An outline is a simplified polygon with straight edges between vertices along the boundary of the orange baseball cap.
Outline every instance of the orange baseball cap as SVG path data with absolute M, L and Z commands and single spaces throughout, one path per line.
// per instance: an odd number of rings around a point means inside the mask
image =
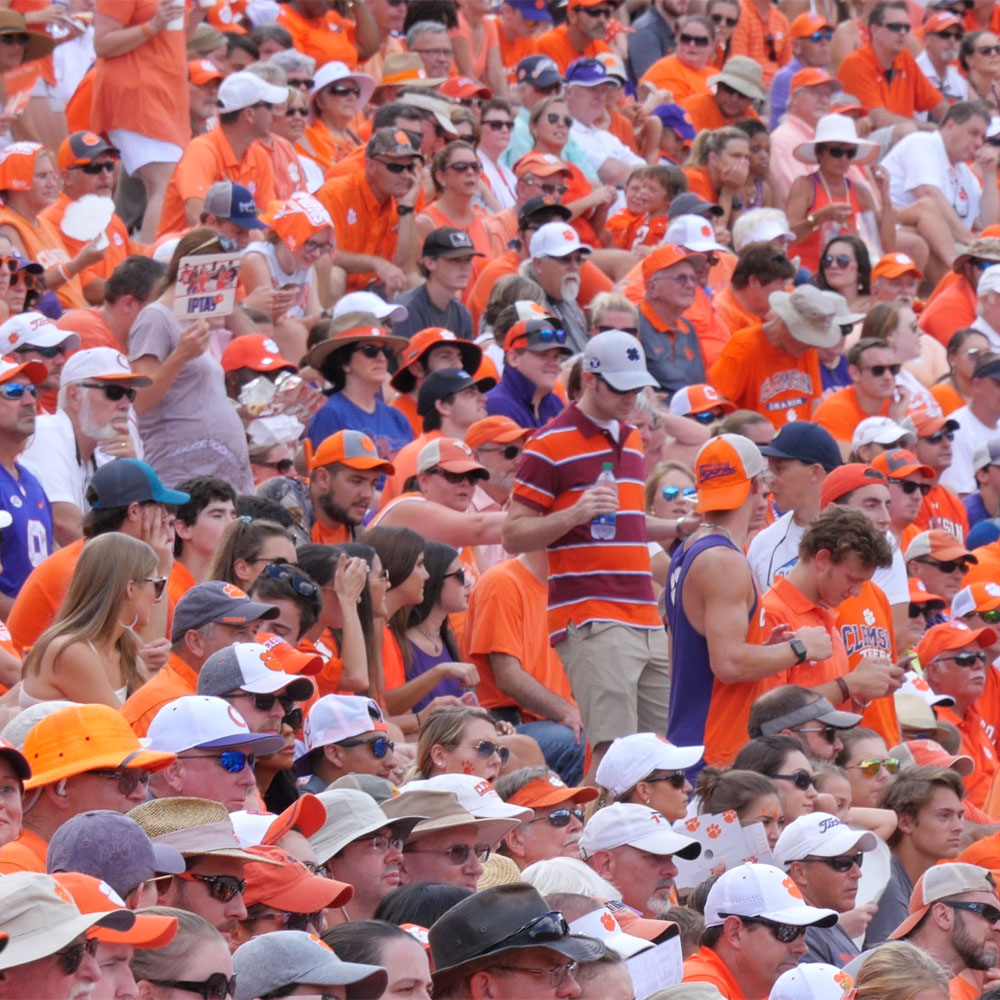
M 226 373 L 242 368 L 246 368 L 260 372 L 287 370 L 296 373 L 298 369 L 295 364 L 281 356 L 279 346 L 272 338 L 262 335 L 246 335 L 237 337 L 231 341 L 222 354 L 221 363 Z
M 506 800 L 510 804 L 531 808 L 543 808 L 562 804 L 571 801 L 577 804 L 582 804 L 595 800 L 601 794 L 595 786 L 581 786 L 577 787 L 567 786 L 557 775 L 551 774 L 546 777 L 538 778 L 531 781 Z
M 1000 608 L 1000 584 L 990 581 L 974 583 L 966 586 L 957 592 L 951 603 L 951 613 L 953 618 L 960 618 L 972 613 L 993 611 Z
M 44 146 L 38 143 L 25 141 L 14 143 L 0 151 L 0 190 L 29 190 L 33 185 L 35 161 L 39 154 L 48 152 Z
M 697 454 L 694 469 L 698 493 L 696 509 L 699 513 L 710 511 L 735 509 L 741 506 L 750 494 L 753 479 L 764 473 L 767 467 L 764 457 L 754 443 L 741 435 L 721 434 L 702 445 Z
M 171 941 L 176 934 L 178 922 L 176 917 L 134 912 L 135 922 L 128 931 L 119 931 L 97 925 L 91 928 L 87 935 L 102 942 L 124 944 L 145 948 L 159 948 Z M 117 910 L 129 912 L 126 904 L 109 884 L 96 877 L 76 872 L 62 872 L 51 875 L 70 895 L 81 913 L 104 913 Z
M 947 606 L 947 601 L 938 595 L 930 593 L 926 588 L 925 584 L 919 578 L 909 577 L 908 580 L 909 598 L 909 602 L 913 604 L 940 604 L 942 609 Z M 996 605 L 1000 607 L 1000 599 Z
M 923 274 L 912 259 L 908 255 L 901 253 L 889 253 L 880 258 L 872 270 L 871 275 L 872 281 L 882 277 L 893 279 L 912 273 L 919 279 L 923 279 Z
M 97 156 L 108 153 L 117 159 L 119 155 L 119 150 L 109 143 L 102 135 L 90 130 L 75 132 L 66 137 L 60 145 L 58 153 L 58 165 L 61 170 L 67 170 L 74 166 L 91 163 Z
M 924 407 L 908 414 L 907 418 L 914 428 L 919 438 L 929 437 L 942 430 L 953 431 L 959 427 L 959 422 L 945 415 L 932 417 Z
M 877 484 L 888 486 L 887 480 L 881 472 L 863 463 L 848 463 L 829 472 L 822 483 L 820 505 L 822 509 L 860 488 Z
M 324 206 L 311 195 L 303 191 L 296 191 L 285 201 L 271 201 L 267 212 L 260 215 L 260 219 L 270 227 L 291 251 L 296 251 L 314 235 L 326 228 L 331 228 L 331 243 L 329 253 L 335 251 L 335 237 L 332 219 Z
M 951 768 L 964 778 L 972 774 L 975 768 L 974 760 L 970 756 L 949 754 L 939 743 L 931 739 L 919 739 L 904 742 L 893 748 L 889 753 L 900 761 L 901 768 L 913 766 L 929 766 Z
M 401 393 L 409 393 L 416 385 L 416 377 L 409 367 L 415 362 L 423 360 L 424 355 L 433 347 L 447 343 L 452 344 L 459 349 L 462 360 L 461 368 L 472 373 L 477 370 L 482 360 L 482 350 L 473 342 L 461 339 L 452 331 L 441 327 L 429 327 L 416 332 L 410 339 L 407 345 L 398 356 L 399 369 L 392 377 L 389 383 Z
M 881 453 L 872 460 L 871 467 L 882 473 L 890 480 L 901 479 L 918 472 L 926 479 L 933 479 L 935 475 L 934 470 L 929 466 L 921 464 L 913 452 L 905 449 L 897 449 Z
M 515 175 L 519 179 L 527 173 L 531 173 L 539 177 L 547 177 L 559 173 L 571 174 L 570 167 L 553 154 L 541 153 L 533 151 L 525 154 L 516 161 L 512 168 Z
M 832 30 L 832 26 L 822 17 L 814 13 L 802 13 L 791 22 L 789 29 L 789 36 L 792 41 L 805 38 L 824 28 Z
M 395 470 L 392 464 L 378 455 L 375 445 L 371 438 L 359 431 L 346 429 L 325 438 L 311 458 L 309 464 L 310 470 L 338 463 L 359 470 L 377 470 L 391 475 Z
M 287 912 L 308 914 L 329 907 L 342 907 L 354 896 L 354 888 L 350 884 L 312 874 L 304 864 L 286 851 L 272 845 L 246 847 L 247 852 L 261 858 L 261 861 L 247 863 L 242 870 L 247 885 L 242 897 L 247 908 L 261 902 Z
M 689 253 L 686 248 L 678 244 L 665 244 L 655 248 L 642 262 L 642 274 L 645 281 L 650 280 L 655 273 L 671 267 L 685 260 L 691 260 L 705 257 L 702 255 Z
M 32 769 L 32 776 L 23 784 L 26 790 L 54 783 L 64 778 L 99 769 L 131 768 L 156 772 L 163 769 L 177 759 L 174 753 L 147 750 L 120 713 L 108 706 L 99 704 L 83 704 L 61 709 L 45 717 L 29 730 L 25 738 L 24 755 Z
M 672 397 L 669 406 L 670 414 L 685 416 L 720 409 L 727 414 L 735 411 L 736 407 L 732 402 L 720 395 L 713 386 L 706 384 L 695 384 L 682 387 Z
M 509 444 L 527 437 L 532 433 L 531 429 L 520 426 L 512 418 L 502 415 L 494 415 L 475 422 L 468 428 L 464 441 L 471 449 L 475 449 L 486 443 L 496 442 L 503 444 Z
M 437 88 L 440 95 L 456 100 L 478 97 L 489 100 L 492 96 L 492 92 L 489 88 L 470 78 L 463 76 L 454 76 L 449 78 Z
M 417 473 L 423 473 L 433 468 L 439 468 L 447 472 L 460 473 L 476 472 L 483 479 L 487 479 L 489 474 L 485 467 L 476 461 L 468 444 L 457 439 L 442 437 L 428 442 L 420 451 L 417 458 Z
M 904 555 L 906 561 L 927 557 L 940 561 L 961 560 L 967 560 L 972 563 L 978 563 L 978 558 L 974 555 L 950 533 L 939 529 L 922 532 L 913 537 L 906 549 Z
M 826 71 L 817 67 L 806 67 L 796 72 L 792 77 L 790 85 L 792 94 L 799 89 L 830 83 L 835 85 L 835 89 L 839 89 L 840 83 Z
M 280 670 L 286 673 L 307 676 L 315 676 L 322 672 L 324 664 L 321 655 L 301 651 L 276 634 L 258 633 L 254 640 L 255 643 L 262 645 L 277 656 Z
M 958 17 L 949 11 L 941 10 L 934 13 L 925 21 L 920 30 L 923 37 L 929 34 L 935 34 L 945 31 L 949 28 L 956 26 L 960 26 L 962 22 Z
M 926 667 L 934 658 L 942 653 L 960 649 L 974 644 L 984 650 L 996 642 L 997 634 L 992 628 L 971 629 L 962 620 L 952 619 L 927 630 L 914 650 L 922 664 Z
M 22 373 L 34 385 L 38 385 L 47 378 L 47 367 L 39 361 L 32 361 L 20 363 L 10 356 L 5 356 L 0 359 L 0 384 L 10 381 Z
M 213 81 L 221 81 L 224 77 L 216 65 L 209 59 L 197 59 L 188 62 L 188 74 L 190 82 L 196 86 L 202 86 Z
M 660 940 L 676 936 L 679 932 L 679 927 L 675 922 L 642 917 L 625 904 L 616 900 L 605 900 L 603 906 L 610 911 L 624 932 L 648 941 L 660 942 Z

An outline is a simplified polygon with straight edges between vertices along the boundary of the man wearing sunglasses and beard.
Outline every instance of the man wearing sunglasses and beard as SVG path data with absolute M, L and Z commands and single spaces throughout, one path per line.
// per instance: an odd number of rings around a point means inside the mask
M 142 450 L 133 434 L 132 402 L 137 388 L 151 384 L 148 377 L 133 373 L 127 358 L 114 348 L 96 347 L 75 352 L 62 368 L 57 413 L 40 415 L 36 421 L 34 438 L 21 459 L 38 478 L 51 502 L 55 540 L 62 547 L 83 536 L 83 516 L 89 508 L 85 492 L 98 467 L 118 458 L 138 458 Z
M 875 850 L 878 841 L 873 833 L 854 830 L 827 813 L 813 812 L 797 818 L 784 829 L 775 846 L 774 853 L 778 865 L 787 871 L 808 905 L 846 913 L 854 908 L 861 875 L 864 853 Z M 806 929 L 805 940 L 808 951 L 804 961 L 825 963 L 841 967 L 858 954 L 858 949 L 845 929 L 839 923 L 829 927 L 813 926 Z

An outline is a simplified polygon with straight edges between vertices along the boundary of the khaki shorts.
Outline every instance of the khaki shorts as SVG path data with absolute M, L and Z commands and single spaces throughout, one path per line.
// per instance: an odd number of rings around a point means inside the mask
M 564 667 L 583 720 L 586 736 L 592 747 L 609 742 L 617 737 L 648 731 L 663 735 L 666 731 L 669 701 L 668 645 L 664 629 L 640 629 L 613 622 L 591 622 L 579 627 L 569 624 L 565 639 L 555 647 Z

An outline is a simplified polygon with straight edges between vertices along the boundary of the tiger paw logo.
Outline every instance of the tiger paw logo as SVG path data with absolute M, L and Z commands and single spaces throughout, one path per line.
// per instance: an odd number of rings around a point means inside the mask
M 685 824 L 685 828 L 690 832 L 695 832 L 700 829 L 701 823 L 697 818 L 693 818 L 688 820 Z
M 605 913 L 600 919 L 601 925 L 608 931 L 613 933 L 618 930 L 618 928 L 613 916 L 609 913 Z
M 717 824 L 712 823 L 707 829 L 707 834 L 710 839 L 716 839 L 722 834 L 722 828 Z
M 226 584 L 222 589 L 223 593 L 227 596 L 233 599 L 247 599 L 246 593 L 238 587 L 232 584 Z
M 873 626 L 876 621 L 876 616 L 870 608 L 865 608 L 863 612 L 863 617 L 866 625 Z
M 802 900 L 803 896 L 800 889 L 790 877 L 786 877 L 782 882 L 782 885 L 790 895 L 797 899 Z

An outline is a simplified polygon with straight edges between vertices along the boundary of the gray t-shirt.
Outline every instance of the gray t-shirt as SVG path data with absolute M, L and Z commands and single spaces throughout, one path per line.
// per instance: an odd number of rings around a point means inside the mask
M 870 949 L 886 941 L 888 937 L 908 915 L 910 897 L 913 890 L 913 884 L 895 853 L 891 860 L 889 881 L 878 903 L 878 910 L 868 926 L 863 948 Z
M 461 340 L 473 340 L 473 328 L 471 316 L 467 308 L 455 299 L 450 300 L 444 310 L 438 309 L 430 299 L 425 283 L 398 296 L 395 302 L 408 308 L 408 316 L 403 320 L 394 322 L 392 334 L 409 339 L 420 330 L 430 327 L 442 327 L 451 331 Z
M 800 963 L 826 963 L 841 968 L 858 954 L 858 949 L 854 942 L 838 923 L 830 928 L 812 927 L 808 928 L 805 935 L 805 940 L 808 950 L 807 954 L 801 958 Z
M 245 431 L 236 410 L 226 395 L 223 371 L 219 361 L 206 352 L 184 365 L 158 405 L 139 417 L 139 429 L 147 461 L 165 486 L 172 487 L 195 475 L 212 475 L 229 482 L 239 494 L 254 494 Z M 182 328 L 170 310 L 155 301 L 140 312 L 129 334 L 128 351 L 131 362 L 150 354 L 162 363 L 178 345 Z

